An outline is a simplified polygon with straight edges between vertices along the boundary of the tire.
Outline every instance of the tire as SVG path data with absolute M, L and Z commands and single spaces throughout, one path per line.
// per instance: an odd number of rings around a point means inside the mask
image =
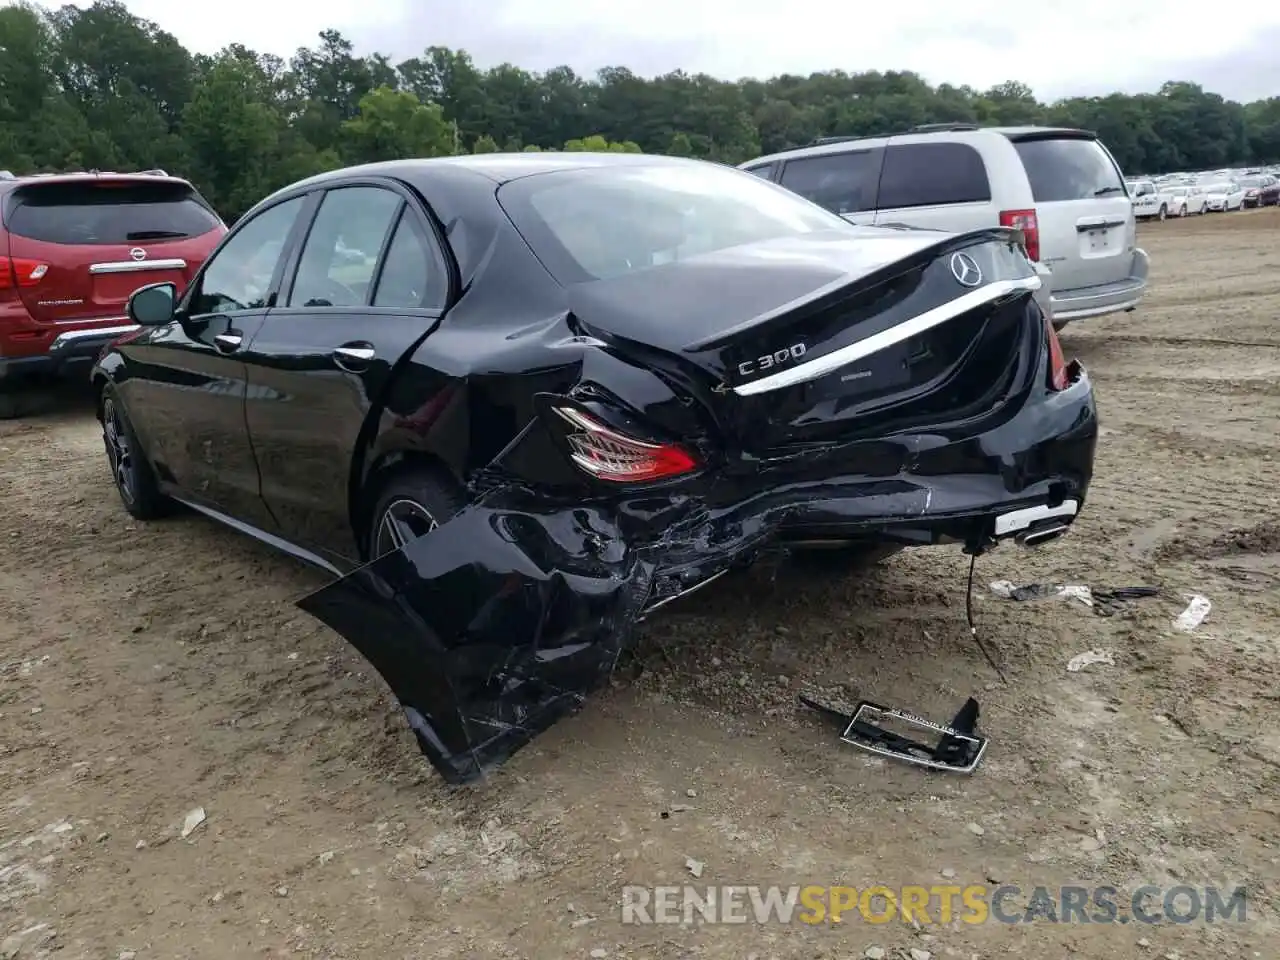
M 1188 214 L 1188 210 L 1186 205 L 1182 205 L 1179 209 L 1178 218 L 1185 218 Z
M 368 515 L 368 524 L 363 539 L 364 555 L 371 560 L 400 548 L 405 543 L 422 536 L 453 518 L 466 506 L 467 498 L 463 488 L 442 470 L 422 465 L 412 465 L 396 471 L 379 487 L 377 496 Z
M 1157 219 L 1162 222 L 1167 219 L 1167 209 L 1165 205 L 1161 205 L 1157 215 Z
M 102 392 L 101 407 L 104 445 L 111 470 L 113 483 L 126 510 L 137 520 L 145 521 L 157 518 L 171 512 L 173 502 L 159 491 L 154 473 L 141 448 L 118 394 L 109 384 Z

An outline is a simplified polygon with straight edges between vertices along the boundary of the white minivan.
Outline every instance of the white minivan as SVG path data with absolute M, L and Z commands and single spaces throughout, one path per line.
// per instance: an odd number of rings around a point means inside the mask
M 1054 325 L 1060 328 L 1070 321 L 1135 309 L 1145 293 L 1149 267 L 1148 255 L 1136 245 L 1136 223 L 1132 203 L 1118 164 L 1096 135 L 1082 130 L 1028 126 L 981 128 L 971 125 L 949 124 L 918 128 L 901 134 L 871 138 L 827 138 L 810 145 L 754 159 L 739 167 L 800 194 L 855 223 L 870 225 L 903 225 L 954 232 L 999 225 L 1021 229 L 1029 255 L 1047 268 Z

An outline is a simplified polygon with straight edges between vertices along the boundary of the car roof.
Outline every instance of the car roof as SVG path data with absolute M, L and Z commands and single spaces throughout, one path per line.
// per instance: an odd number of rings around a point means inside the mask
M 0 178 L 0 191 L 5 191 L 35 184 L 71 184 L 83 182 L 96 182 L 105 180 L 146 184 L 165 183 L 192 186 L 191 182 L 184 178 L 168 175 L 144 173 L 118 173 L 107 171 L 32 174 L 16 176 L 11 178 Z
M 741 166 L 754 166 L 797 156 L 822 155 L 840 152 L 845 148 L 864 142 L 904 138 L 915 138 L 962 139 L 978 134 L 996 134 L 1013 141 L 1031 138 L 1062 137 L 1097 139 L 1095 132 L 1078 128 L 1028 125 L 983 127 L 967 125 L 957 125 L 943 129 L 912 129 L 847 138 L 834 138 L 794 147 L 752 159 Z
M 523 152 L 406 159 L 387 161 L 342 168 L 325 172 L 291 185 L 288 189 L 320 186 L 327 182 L 363 176 L 385 177 L 414 182 L 435 172 L 470 172 L 498 184 L 533 175 L 571 170 L 610 167 L 670 166 L 698 164 L 706 162 L 651 154 L 596 153 L 590 152 L 545 153 Z

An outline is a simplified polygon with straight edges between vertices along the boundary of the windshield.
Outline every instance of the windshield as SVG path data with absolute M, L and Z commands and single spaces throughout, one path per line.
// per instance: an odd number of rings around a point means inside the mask
M 743 244 L 822 231 L 853 229 L 848 222 L 795 194 L 742 171 L 710 163 L 601 166 L 525 177 L 504 185 L 498 192 L 498 201 L 544 265 L 563 285 L 607 278 Z
M 1258 177 L 1250 177 L 1239 180 L 1239 185 L 1246 188 L 1256 188 L 1264 185 L 1264 178 Z

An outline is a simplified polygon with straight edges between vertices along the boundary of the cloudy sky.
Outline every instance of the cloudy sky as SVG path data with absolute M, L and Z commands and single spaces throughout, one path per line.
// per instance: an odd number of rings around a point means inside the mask
M 905 4 L 873 0 L 391 0 L 227 0 L 186 4 L 163 0 L 125 0 L 135 14 L 157 22 L 192 49 L 209 53 L 232 41 L 286 56 L 328 26 L 341 30 L 363 52 L 382 51 L 403 59 L 432 44 L 466 48 L 482 67 L 508 61 L 539 71 L 565 62 L 586 75 L 604 65 L 623 65 L 647 76 L 679 68 L 730 78 L 840 68 L 849 71 L 911 69 L 931 81 L 987 87 L 1011 78 L 1028 83 L 1042 99 L 1111 92 L 1153 90 L 1167 79 L 1190 80 L 1236 100 L 1280 95 L 1280 4 L 1255 4 L 1238 14 L 1151 0 L 916 0 Z

